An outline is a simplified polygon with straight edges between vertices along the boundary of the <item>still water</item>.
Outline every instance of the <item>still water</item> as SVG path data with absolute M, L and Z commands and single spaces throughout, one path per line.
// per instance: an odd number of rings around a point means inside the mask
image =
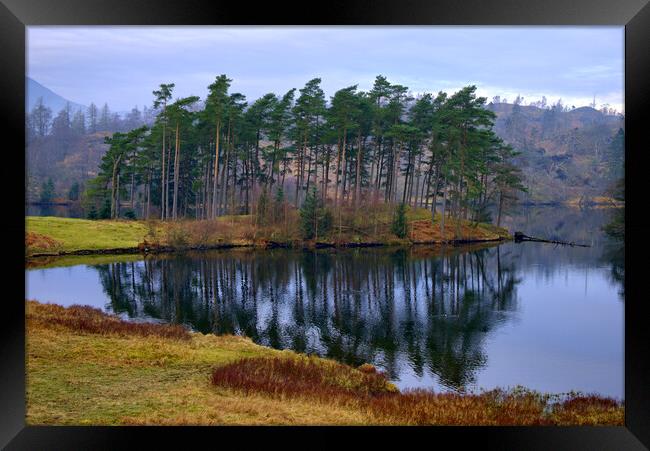
M 468 391 L 520 385 L 546 392 L 583 391 L 623 399 L 624 334 L 623 265 L 622 248 L 608 241 L 599 230 L 612 212 L 605 210 L 549 210 L 524 210 L 508 220 L 508 227 L 531 235 L 591 244 L 590 248 L 566 247 L 540 243 L 508 243 L 496 246 L 416 247 L 409 249 L 361 249 L 310 251 L 270 250 L 230 250 L 186 253 L 97 264 L 26 270 L 27 298 L 66 305 L 89 304 L 134 320 L 182 323 L 201 332 L 244 334 L 262 345 L 325 356 L 355 365 L 370 362 L 383 369 L 400 388 L 427 387 L 447 391 Z
M 30 204 L 25 204 L 25 216 L 52 216 L 70 218 L 86 218 L 85 213 L 82 207 L 78 204 L 62 205 L 52 205 Z

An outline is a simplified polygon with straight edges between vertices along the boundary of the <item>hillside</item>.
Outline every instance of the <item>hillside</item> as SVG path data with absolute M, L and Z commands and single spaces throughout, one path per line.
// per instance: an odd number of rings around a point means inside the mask
M 26 155 L 26 162 L 28 167 L 27 190 L 27 200 L 37 200 L 40 194 L 41 184 L 49 178 L 53 180 L 57 195 L 64 197 L 74 182 L 82 183 L 91 178 L 95 177 L 102 157 L 108 148 L 108 145 L 104 144 L 104 137 L 110 136 L 110 132 L 99 132 L 80 136 L 71 135 L 65 140 L 57 140 L 50 136 L 35 139 L 27 146 Z
M 556 108 L 542 109 L 537 107 L 500 103 L 487 106 L 498 115 L 494 130 L 505 141 L 521 152 L 515 163 L 523 170 L 529 193 L 523 197 L 530 203 L 561 202 L 603 195 L 622 174 L 624 153 L 622 141 L 615 140 L 619 130 L 624 128 L 624 119 L 620 116 L 606 115 L 590 107 L 582 107 L 563 112 Z

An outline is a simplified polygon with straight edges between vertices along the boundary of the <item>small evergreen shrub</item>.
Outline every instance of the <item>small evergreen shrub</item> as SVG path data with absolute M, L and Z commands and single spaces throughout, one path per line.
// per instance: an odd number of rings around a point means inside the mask
M 408 230 L 407 230 L 406 207 L 405 203 L 400 203 L 397 208 L 394 214 L 393 219 L 391 226 L 391 232 L 400 238 L 405 238 L 407 235 Z
M 111 204 L 110 199 L 106 198 L 103 203 L 101 208 L 99 212 L 99 219 L 110 219 L 111 217 Z
M 89 210 L 87 214 L 87 219 L 93 220 L 97 220 L 98 218 L 98 213 L 94 205 L 92 205 Z
M 308 193 L 300 210 L 301 226 L 301 233 L 303 238 L 308 240 L 327 233 L 332 228 L 333 218 L 331 213 L 328 209 L 324 208 L 315 188 Z

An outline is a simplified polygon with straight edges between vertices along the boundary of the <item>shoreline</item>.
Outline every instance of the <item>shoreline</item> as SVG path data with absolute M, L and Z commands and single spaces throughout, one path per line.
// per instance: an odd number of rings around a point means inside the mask
M 78 306 L 65 307 L 26 300 L 26 310 L 28 387 L 27 392 L 27 423 L 31 425 L 76 424 L 112 425 L 143 424 L 236 424 L 481 425 L 622 425 L 624 416 L 624 401 L 594 394 L 570 393 L 542 393 L 522 387 L 463 393 L 434 392 L 430 390 L 400 390 L 372 365 L 364 364 L 356 368 L 333 360 L 255 344 L 249 337 L 207 334 L 188 331 L 180 325 L 132 323 L 90 307 Z
M 311 245 L 304 245 L 295 246 L 290 243 L 268 242 L 262 245 L 254 244 L 222 244 L 180 247 L 164 246 L 143 250 L 137 247 L 125 248 L 85 249 L 52 253 L 35 253 L 26 255 L 26 261 L 44 257 L 58 257 L 80 255 L 124 255 L 139 254 L 143 256 L 181 252 L 214 250 L 238 248 L 259 249 L 274 249 L 278 248 L 300 250 L 362 248 L 390 247 L 401 248 L 408 248 L 418 246 L 460 246 L 470 244 L 511 242 L 513 238 L 497 238 L 495 239 L 461 239 L 445 241 L 425 241 L 400 244 L 377 242 L 352 242 L 340 243 L 318 242 Z
M 334 233 L 318 240 L 304 240 L 292 234 L 276 230 L 257 230 L 250 224 L 250 217 L 242 216 L 213 221 L 197 220 L 154 222 L 118 220 L 91 220 L 51 217 L 26 217 L 26 262 L 43 257 L 55 257 L 77 255 L 119 255 L 140 254 L 144 256 L 167 253 L 238 248 L 271 249 L 275 248 L 302 249 L 397 247 L 460 245 L 513 241 L 513 236 L 507 229 L 489 224 L 461 220 L 458 226 L 451 220 L 445 225 L 444 232 L 429 219 L 416 218 L 409 221 L 410 230 L 406 238 L 400 238 L 385 232 L 363 238 L 357 234 L 346 233 L 342 235 Z

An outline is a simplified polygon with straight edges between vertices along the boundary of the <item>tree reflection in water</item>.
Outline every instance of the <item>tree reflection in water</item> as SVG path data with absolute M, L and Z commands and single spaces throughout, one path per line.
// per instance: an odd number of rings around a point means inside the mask
M 438 376 L 441 384 L 458 391 L 474 382 L 477 371 L 487 363 L 482 344 L 490 332 L 513 316 L 507 314 L 517 308 L 517 274 L 514 256 L 500 247 L 475 247 L 466 248 L 418 248 L 395 250 L 362 249 L 337 251 L 235 250 L 180 254 L 149 258 L 143 261 L 97 265 L 103 287 L 111 301 L 110 309 L 133 318 L 146 318 L 184 324 L 205 333 L 246 335 L 258 343 L 281 349 L 289 348 L 304 353 L 315 353 L 354 365 L 372 361 L 396 380 L 406 364 L 418 378 L 430 372 Z

